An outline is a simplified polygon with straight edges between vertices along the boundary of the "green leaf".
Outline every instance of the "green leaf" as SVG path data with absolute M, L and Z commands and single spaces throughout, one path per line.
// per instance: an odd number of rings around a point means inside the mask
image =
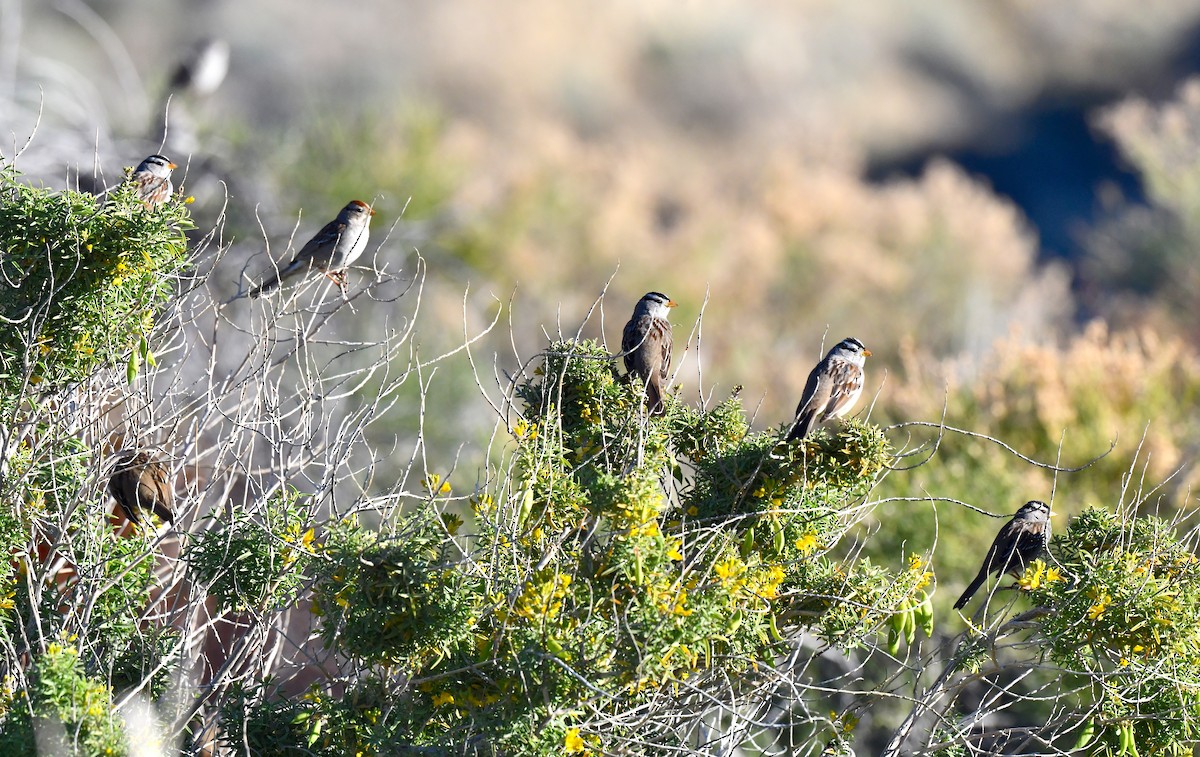
M 132 384 L 135 380 L 140 370 L 141 356 L 137 349 L 131 352 L 127 367 L 127 383 Z
M 149 346 L 148 341 L 144 334 L 140 341 L 140 349 L 142 357 L 150 367 L 157 367 L 157 361 L 152 351 Z

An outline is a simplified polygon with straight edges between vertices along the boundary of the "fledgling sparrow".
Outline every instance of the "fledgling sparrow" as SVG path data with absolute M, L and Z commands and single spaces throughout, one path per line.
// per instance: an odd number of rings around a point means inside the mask
M 320 271 L 341 288 L 345 285 L 344 269 L 350 265 L 365 251 L 368 240 L 370 219 L 375 211 L 363 201 L 355 200 L 343 208 L 335 219 L 327 224 L 299 250 L 288 265 L 263 281 L 249 292 L 249 297 L 257 297 L 278 287 L 282 281 L 294 275 L 307 272 L 315 268 Z
M 650 291 L 639 300 L 629 321 L 624 328 L 622 342 L 622 351 L 627 372 L 645 385 L 645 395 L 647 407 L 652 415 L 664 414 L 663 383 L 668 379 L 668 371 L 671 361 L 672 337 L 671 325 L 667 319 L 670 308 L 676 307 L 676 303 L 664 294 Z
M 796 409 L 794 422 L 788 437 L 788 441 L 805 438 L 813 427 L 829 419 L 842 417 L 852 409 L 863 391 L 865 358 L 873 354 L 857 339 L 852 337 L 843 340 L 833 347 L 809 374 L 801 400 Z
M 151 210 L 160 206 L 169 200 L 174 189 L 171 180 L 171 173 L 177 166 L 164 156 L 155 154 L 144 159 L 132 173 L 130 180 L 135 185 L 138 198 L 146 208 Z
M 153 459 L 147 452 L 125 452 L 117 455 L 114 469 L 109 479 L 108 489 L 127 519 L 136 525 L 141 526 L 143 517 L 151 512 L 165 522 L 173 523 L 174 492 L 167 466 L 160 461 Z
M 1023 505 L 1008 523 L 1001 528 L 994 540 L 977 575 L 954 605 L 954 609 L 961 609 L 985 582 L 989 573 L 1001 574 L 1006 573 L 1019 578 L 1031 562 L 1038 558 L 1049 542 L 1051 535 L 1051 510 L 1046 503 L 1034 499 Z

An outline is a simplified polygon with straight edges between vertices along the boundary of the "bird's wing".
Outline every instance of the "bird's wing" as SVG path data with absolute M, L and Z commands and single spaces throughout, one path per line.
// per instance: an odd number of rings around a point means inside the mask
M 672 357 L 673 338 L 672 331 L 669 324 L 663 323 L 661 328 L 656 329 L 659 333 L 661 340 L 661 361 L 659 369 L 661 378 L 665 381 L 668 377 L 668 373 Z
M 331 259 L 337 243 L 348 224 L 339 220 L 335 220 L 328 223 L 297 252 L 289 268 L 299 263 L 321 267 Z
M 826 364 L 823 360 L 810 372 L 800 401 L 795 412 L 795 418 L 810 418 L 822 411 L 829 401 L 832 389 L 832 383 L 829 378 Z
M 639 349 L 648 336 L 647 332 L 641 328 L 643 318 L 633 318 L 624 326 L 621 348 L 626 369 L 630 372 L 636 372 L 640 360 Z
M 840 414 L 847 404 L 855 399 L 862 386 L 862 371 L 858 366 L 848 360 L 839 359 L 831 361 L 825 379 L 829 387 L 829 398 L 823 410 L 823 416 L 827 417 Z
M 126 468 L 118 470 L 111 475 L 109 482 L 109 492 L 116 501 L 126 518 L 135 524 L 139 524 L 139 517 L 137 511 L 137 504 L 139 492 L 139 483 L 136 470 Z

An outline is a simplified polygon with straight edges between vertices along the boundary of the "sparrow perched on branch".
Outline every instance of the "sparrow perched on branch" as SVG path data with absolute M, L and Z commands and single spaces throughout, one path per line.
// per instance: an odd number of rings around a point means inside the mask
M 142 201 L 145 207 L 151 210 L 163 204 L 169 200 L 173 191 L 173 186 L 170 178 L 173 171 L 177 166 L 164 156 L 155 154 L 144 159 L 137 167 L 131 175 L 130 181 L 135 185 L 138 199 Z
M 314 268 L 320 271 L 341 288 L 345 285 L 344 269 L 350 265 L 365 251 L 368 240 L 370 219 L 374 212 L 369 205 L 356 199 L 344 207 L 335 219 L 327 224 L 297 252 L 290 263 L 249 291 L 249 297 L 258 297 L 277 288 L 282 281 L 297 274 L 306 273 Z
M 813 428 L 829 419 L 842 417 L 852 409 L 863 391 L 865 358 L 873 354 L 857 339 L 852 337 L 843 340 L 833 347 L 812 371 L 808 377 L 802 398 L 795 411 L 795 419 L 787 440 L 804 439 Z
M 678 306 L 673 300 L 660 292 L 649 292 L 639 300 L 629 321 L 624 327 L 622 345 L 625 365 L 629 375 L 635 377 L 645 388 L 646 403 L 652 416 L 664 414 L 663 383 L 668 379 L 668 371 L 671 361 L 672 337 L 671 326 L 667 319 L 669 309 Z
M 145 452 L 125 452 L 117 455 L 113 472 L 109 479 L 108 489 L 127 519 L 140 527 L 142 517 L 151 512 L 165 522 L 172 523 L 174 494 L 168 467 Z
M 1034 499 L 1023 505 L 1008 523 L 1001 528 L 990 548 L 977 575 L 954 605 L 954 609 L 961 609 L 985 582 L 989 573 L 1001 574 L 1006 573 L 1019 578 L 1030 563 L 1037 559 L 1048 544 L 1051 536 L 1051 510 L 1046 503 Z

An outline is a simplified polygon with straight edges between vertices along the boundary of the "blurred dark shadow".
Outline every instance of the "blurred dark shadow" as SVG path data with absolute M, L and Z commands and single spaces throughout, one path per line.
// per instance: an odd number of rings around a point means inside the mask
M 1184 79 L 1200 70 L 1200 28 L 1193 28 L 1175 54 L 1167 54 L 1160 65 L 1149 67 L 1121 85 L 1079 90 L 1050 87 L 1036 98 L 1013 107 L 1000 106 L 967 75 L 948 62 L 915 51 L 908 56 L 909 65 L 956 94 L 967 116 L 966 134 L 952 144 L 930 144 L 899 155 L 873 157 L 867 164 L 867 179 L 876 182 L 919 175 L 931 159 L 945 157 L 987 181 L 997 193 L 1007 196 L 1020 207 L 1039 234 L 1041 257 L 1075 259 L 1081 254 L 1080 232 L 1094 224 L 1105 212 L 1098 193 L 1136 203 L 1145 202 L 1139 178 L 1127 168 L 1113 144 L 1090 126 L 1095 112 L 1134 94 L 1154 101 L 1167 99 Z

